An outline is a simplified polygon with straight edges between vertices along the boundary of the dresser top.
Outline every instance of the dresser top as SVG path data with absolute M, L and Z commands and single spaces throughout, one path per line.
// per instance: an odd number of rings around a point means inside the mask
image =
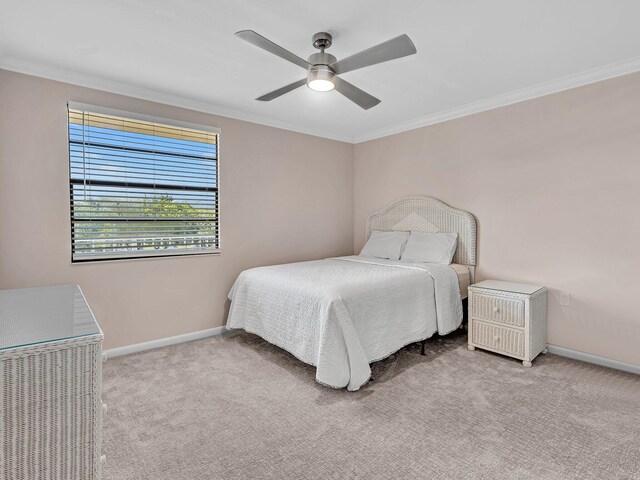
M 0 290 L 0 350 L 102 333 L 78 285 L 59 286 L 6 290 Z
M 503 291 L 521 294 L 530 295 L 545 288 L 544 286 L 526 284 L 494 280 L 485 280 L 478 283 L 471 285 L 470 288 L 479 288 L 492 290 Z

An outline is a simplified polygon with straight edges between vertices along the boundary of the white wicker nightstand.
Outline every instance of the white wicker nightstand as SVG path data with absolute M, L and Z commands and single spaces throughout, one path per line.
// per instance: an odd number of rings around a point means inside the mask
M 476 347 L 520 359 L 525 367 L 531 367 L 531 362 L 539 353 L 546 353 L 547 292 L 546 287 L 516 283 L 491 280 L 487 280 L 470 286 L 468 306 L 469 310 L 468 341 L 468 349 L 474 351 Z
M 23 480 L 45 479 L 84 480 L 99 480 L 101 472 L 101 424 L 104 407 L 101 401 L 101 348 L 103 335 L 79 287 L 69 285 L 0 291 L 0 479 Z

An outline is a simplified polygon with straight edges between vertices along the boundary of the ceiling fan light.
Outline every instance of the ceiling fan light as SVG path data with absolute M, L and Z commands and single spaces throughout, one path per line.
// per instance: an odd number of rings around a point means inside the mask
M 324 92 L 333 90 L 335 88 L 335 84 L 332 81 L 320 79 L 316 79 L 308 82 L 307 84 L 309 88 L 315 91 Z
M 314 66 L 309 69 L 307 80 L 307 86 L 314 91 L 324 92 L 333 90 L 335 88 L 335 84 L 333 80 L 335 74 L 326 66 L 318 65 L 320 66 Z

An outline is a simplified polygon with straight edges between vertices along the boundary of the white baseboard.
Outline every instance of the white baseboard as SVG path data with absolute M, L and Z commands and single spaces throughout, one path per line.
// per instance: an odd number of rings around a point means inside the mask
M 213 328 L 160 339 L 145 342 L 106 350 L 103 353 L 103 359 L 111 358 L 144 351 L 167 346 L 223 334 L 228 332 L 224 326 Z M 640 375 L 640 365 L 637 365 L 619 361 L 558 346 L 548 344 L 548 351 L 557 355 L 602 366 L 619 370 Z
M 554 345 L 548 345 L 548 351 L 554 354 L 581 361 L 615 369 L 640 375 L 640 365 L 636 365 L 586 353 Z
M 111 358 L 143 351 L 158 348 L 176 344 L 205 338 L 222 334 L 226 332 L 226 328 L 223 326 L 199 331 L 191 332 L 184 334 L 145 342 L 106 350 L 103 353 L 103 359 Z

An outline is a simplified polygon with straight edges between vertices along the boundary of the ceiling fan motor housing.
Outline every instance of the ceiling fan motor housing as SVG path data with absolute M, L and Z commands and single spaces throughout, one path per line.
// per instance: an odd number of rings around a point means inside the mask
M 317 89 L 310 84 L 315 81 L 319 81 L 330 82 L 331 84 L 330 88 L 325 89 L 329 90 L 334 88 L 334 82 L 335 74 L 329 66 L 325 65 L 314 65 L 309 68 L 307 78 L 307 84 L 313 89 Z
M 308 69 L 307 83 L 308 83 L 314 80 L 324 80 L 332 82 L 335 74 L 330 65 L 334 64 L 337 60 L 335 56 L 322 52 L 320 53 L 312 54 L 308 60 L 311 65 Z
M 336 57 L 328 53 L 317 53 L 313 54 L 308 58 L 308 62 L 312 65 L 316 66 L 317 65 L 326 65 L 328 66 L 333 64 L 337 61 Z

